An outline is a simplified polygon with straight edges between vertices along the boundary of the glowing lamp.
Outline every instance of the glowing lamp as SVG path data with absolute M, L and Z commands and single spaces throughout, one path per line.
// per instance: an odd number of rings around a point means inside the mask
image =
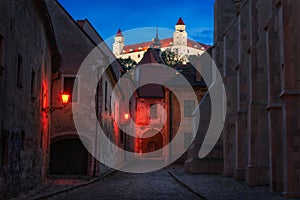
M 67 106 L 70 102 L 70 94 L 66 92 L 64 92 L 60 93 L 61 97 L 60 95 L 61 99 L 61 102 L 63 106 L 50 107 L 46 107 L 42 109 L 43 111 L 44 112 L 48 114 L 50 114 L 54 112 L 54 111 L 59 109 L 60 110 L 61 110 Z
M 127 120 L 128 120 L 130 115 L 128 114 L 130 113 L 125 113 L 124 115 L 124 119 Z
M 70 98 L 70 94 L 69 94 L 65 92 L 64 91 L 61 95 L 62 104 L 65 106 L 69 104 Z

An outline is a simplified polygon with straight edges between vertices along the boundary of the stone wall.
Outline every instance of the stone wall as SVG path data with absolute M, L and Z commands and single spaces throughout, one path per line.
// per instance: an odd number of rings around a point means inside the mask
M 72 92 L 76 91 L 77 96 L 72 96 L 73 101 L 62 110 L 57 110 L 49 115 L 51 122 L 50 133 L 51 131 L 51 144 L 58 141 L 67 140 L 71 138 L 79 138 L 74 122 L 72 108 L 72 104 L 85 104 L 89 105 L 86 109 L 86 113 L 89 117 L 91 109 L 95 109 L 95 97 L 85 95 L 85 91 L 79 89 L 82 80 L 77 76 L 77 72 L 85 58 L 97 45 L 82 28 L 67 12 L 57 1 L 50 0 L 46 0 L 46 3 L 49 10 L 59 50 L 60 51 L 62 60 L 60 68 L 58 72 L 52 76 L 51 105 L 57 107 L 63 107 L 60 98 L 60 93 L 65 89 L 64 85 L 68 78 L 76 78 Z M 95 165 L 96 160 L 90 155 L 89 155 L 86 175 L 94 175 L 97 165 Z M 85 143 L 93 152 L 93 139 L 87 134 Z M 90 127 L 87 133 L 91 131 L 94 133 L 96 131 L 95 124 L 96 124 L 95 119 L 88 118 L 91 122 Z M 90 78 L 96 78 L 95 76 Z M 66 91 L 71 93 L 72 91 Z
M 49 119 L 44 112 L 42 108 L 49 106 L 51 89 L 51 72 L 54 67 L 53 58 L 58 55 L 55 46 L 56 45 L 51 27 L 51 21 L 47 17 L 48 12 L 43 1 L 4 0 L 0 2 L 0 74 L 0 198 L 2 199 L 14 196 L 21 192 L 31 189 L 41 182 L 45 174 L 45 167 L 47 163 L 49 139 Z
M 112 101 L 112 92 L 117 81 L 120 77 L 121 71 L 121 67 L 117 63 L 113 63 L 108 70 L 104 69 L 111 63 L 114 56 L 103 43 L 102 39 L 89 22 L 88 20 L 83 20 L 75 21 L 63 7 L 56 1 L 50 0 L 46 0 L 47 6 L 51 13 L 51 17 L 59 49 L 61 53 L 62 63 L 58 73 L 53 75 L 52 106 L 62 106 L 59 96 L 62 91 L 65 90 L 65 81 L 69 78 L 76 78 L 73 89 L 73 101 L 63 109 L 55 111 L 51 115 L 51 141 L 55 142 L 59 140 L 66 140 L 72 138 L 79 138 L 74 122 L 74 117 L 72 109 L 72 105 L 80 105 L 85 108 L 82 111 L 86 125 L 85 130 L 80 132 L 86 135 L 80 135 L 80 139 L 82 139 L 83 143 L 89 152 L 88 167 L 86 175 L 93 176 L 99 175 L 107 171 L 107 167 L 101 164 L 91 155 L 97 155 L 98 159 L 101 155 L 102 151 L 98 151 L 101 138 L 96 135 L 100 134 L 97 132 L 98 124 L 96 116 L 93 111 L 97 108 L 99 121 L 102 121 L 102 129 L 107 133 L 109 138 L 118 145 L 120 133 L 116 120 L 119 116 L 119 101 Z M 99 82 L 99 87 L 97 93 L 97 99 L 93 92 L 96 92 L 96 84 L 94 89 L 86 86 L 88 81 L 79 75 L 77 73 L 87 57 L 92 51 L 97 59 L 91 59 L 86 62 L 90 67 L 89 69 L 92 74 L 89 78 L 96 81 L 103 72 L 103 77 Z M 105 52 L 101 49 L 94 50 L 101 42 L 101 47 L 106 48 Z M 118 155 L 121 157 L 124 155 Z
M 228 1 L 217 0 L 215 6 L 215 41 L 214 58 L 223 76 L 227 94 L 227 117 L 223 133 L 224 155 L 224 175 L 232 176 L 237 180 L 244 180 L 251 186 L 264 185 L 269 185 L 273 191 L 281 191 L 285 197 L 300 197 L 299 176 L 299 121 L 299 89 L 300 85 L 299 78 L 299 62 L 297 46 L 299 39 L 296 26 L 300 19 L 296 12 L 300 5 L 299 1 L 292 0 L 282 1 L 269 0 L 263 1 L 256 0 Z

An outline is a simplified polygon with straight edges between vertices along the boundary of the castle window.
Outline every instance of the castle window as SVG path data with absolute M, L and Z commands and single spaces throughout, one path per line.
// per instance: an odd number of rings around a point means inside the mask
M 138 58 L 140 58 L 140 54 L 138 54 Z

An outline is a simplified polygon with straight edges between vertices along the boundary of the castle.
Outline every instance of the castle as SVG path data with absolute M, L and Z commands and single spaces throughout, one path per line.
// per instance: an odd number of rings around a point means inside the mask
M 175 26 L 175 30 L 173 34 L 173 37 L 169 38 L 161 39 L 160 41 L 158 34 L 158 29 L 155 38 L 151 41 L 134 44 L 129 45 L 125 45 L 125 38 L 120 28 L 115 36 L 115 41 L 113 45 L 113 52 L 117 58 L 121 58 L 125 59 L 129 57 L 138 63 L 140 62 L 144 54 L 150 47 L 159 48 L 163 51 L 169 49 L 174 52 L 178 54 L 182 58 L 187 58 L 191 55 L 200 55 L 204 53 L 210 46 L 188 39 L 188 34 L 186 31 L 186 26 L 184 22 L 180 16 L 180 18 Z

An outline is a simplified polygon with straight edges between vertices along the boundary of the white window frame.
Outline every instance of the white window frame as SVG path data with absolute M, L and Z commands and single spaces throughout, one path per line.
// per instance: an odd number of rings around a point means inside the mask
M 80 101 L 80 90 L 79 88 L 80 76 L 73 75 L 63 74 L 60 76 L 62 77 L 61 80 L 62 78 L 61 84 L 61 88 L 60 92 L 63 92 L 64 90 L 64 79 L 67 78 L 75 78 L 75 81 L 77 78 L 77 99 L 74 103 L 73 99 L 71 103 L 72 103 L 72 104 L 81 102 Z

